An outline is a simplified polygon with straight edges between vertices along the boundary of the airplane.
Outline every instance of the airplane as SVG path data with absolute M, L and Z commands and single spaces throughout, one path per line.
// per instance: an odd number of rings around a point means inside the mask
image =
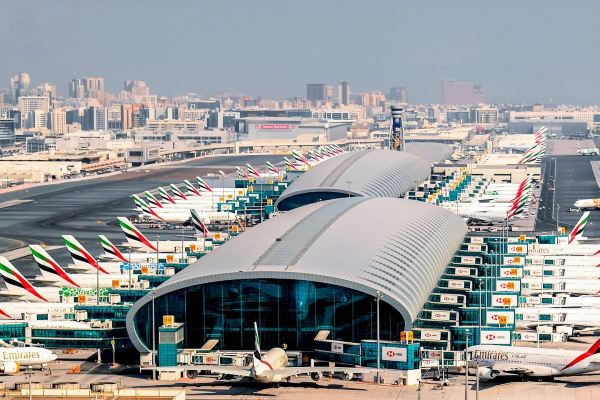
M 600 292 L 600 280 L 594 279 L 574 279 L 559 277 L 535 277 L 529 276 L 521 279 L 521 291 L 522 295 L 529 295 L 547 293 L 566 293 L 574 295 L 598 295 Z
M 591 239 L 583 236 L 584 229 L 589 221 L 590 211 L 585 211 L 582 215 L 574 227 L 569 234 L 568 239 L 568 244 L 586 244 L 599 243 L 599 239 L 595 238 Z
M 172 223 L 184 223 L 190 220 L 190 210 L 195 209 L 196 208 L 192 205 L 176 209 L 170 209 L 166 208 L 160 209 L 151 209 L 146 202 L 136 195 L 133 195 L 135 204 L 142 210 L 144 215 L 149 217 L 157 221 Z M 230 221 L 235 221 L 237 217 L 235 213 L 223 211 L 213 211 L 199 210 L 199 214 L 207 224 Z
M 146 263 L 150 264 L 157 263 L 157 256 L 156 252 L 149 253 L 147 252 L 121 252 L 105 235 L 99 235 L 100 242 L 105 252 L 97 257 L 106 260 L 117 261 L 127 263 Z M 168 256 L 173 258 L 174 262 L 181 262 L 181 253 L 159 253 L 158 255 L 159 259 L 166 259 Z
M 141 211 L 143 216 L 147 217 L 155 221 L 161 222 L 181 224 L 187 222 L 190 218 L 189 214 L 189 210 L 184 208 L 180 209 L 163 208 L 159 209 L 154 209 L 149 207 L 147 203 L 138 196 L 134 194 L 133 196 L 134 202 Z
M 557 277 L 577 279 L 589 278 L 590 279 L 600 279 L 600 269 L 595 266 L 570 266 L 539 265 L 533 266 L 525 266 L 523 269 L 523 276 L 541 277 Z
M 478 368 L 479 378 L 485 380 L 491 380 L 499 376 L 513 376 L 542 378 L 547 377 L 580 375 L 600 370 L 600 338 L 585 352 L 570 350 L 560 350 L 548 348 L 519 347 L 513 346 L 479 345 L 471 346 L 467 349 L 470 359 L 469 368 Z
M 533 329 L 540 325 L 561 326 L 573 328 L 574 333 L 594 332 L 600 329 L 600 314 L 592 308 L 575 307 L 571 308 L 545 308 L 523 307 L 515 309 L 515 316 L 516 326 L 520 328 Z
M 104 262 L 101 264 L 93 257 L 89 251 L 71 235 L 62 235 L 65 244 L 74 262 L 74 264 L 68 266 L 68 269 L 76 271 L 80 271 L 86 273 L 90 273 L 98 271 L 103 274 L 118 273 L 122 270 L 122 261 L 116 261 Z
M 16 269 L 9 260 L 2 256 L 0 256 L 0 280 L 4 281 L 7 290 L 0 291 L 0 297 L 15 297 L 21 299 L 26 299 L 35 302 L 59 302 L 60 300 L 59 289 L 54 287 L 47 287 L 37 288 L 32 285 L 31 282 Z
M 94 288 L 98 285 L 102 287 L 113 287 L 117 281 L 119 286 L 124 285 L 138 281 L 138 275 L 117 273 L 113 274 L 68 274 L 40 245 L 30 245 L 30 250 L 35 261 L 38 266 L 41 273 L 41 278 L 35 278 L 33 282 L 50 284 L 61 287 Z
M 17 374 L 20 370 L 21 366 L 33 367 L 38 365 L 43 368 L 49 363 L 54 361 L 57 359 L 57 355 L 53 352 L 47 349 L 39 347 L 33 347 L 27 346 L 25 347 L 6 347 L 0 348 L 0 373 L 5 374 Z
M 181 246 L 188 247 L 192 245 L 201 250 L 203 246 L 202 242 L 196 241 L 182 241 L 184 240 L 172 241 L 162 240 L 158 242 L 156 241 L 151 241 L 125 217 L 117 217 L 118 224 L 125 235 L 130 248 L 142 251 L 153 252 L 157 253 L 158 251 L 170 253 L 170 252 L 179 253 L 182 251 Z
M 599 209 L 600 207 L 600 199 L 582 199 L 575 201 L 574 206 L 574 207 L 580 210 L 589 209 Z
M 591 148 L 580 148 L 579 143 L 578 141 L 577 144 L 577 152 L 579 155 L 586 156 L 593 156 L 600 155 L 600 151 L 599 149 L 595 147 Z
M 272 383 L 279 383 L 284 380 L 289 381 L 291 377 L 303 375 L 310 375 L 313 381 L 317 381 L 321 378 L 323 374 L 340 374 L 344 380 L 351 380 L 355 374 L 371 373 L 375 370 L 370 368 L 346 367 L 288 367 L 288 357 L 286 353 L 283 349 L 277 347 L 270 350 L 263 354 L 260 347 L 260 339 L 256 322 L 254 322 L 255 343 L 255 347 L 250 368 L 242 368 L 234 366 L 221 366 L 203 365 L 202 370 L 215 374 L 219 374 L 225 376 L 232 376 L 250 378 L 259 383 L 269 384 Z M 161 371 L 160 367 L 155 370 Z
M 40 303 L 32 303 L 24 301 L 9 301 L 5 302 L 0 302 L 0 319 L 22 319 L 24 314 L 75 314 L 75 303 L 66 303 L 58 302 L 52 303 L 48 302 Z

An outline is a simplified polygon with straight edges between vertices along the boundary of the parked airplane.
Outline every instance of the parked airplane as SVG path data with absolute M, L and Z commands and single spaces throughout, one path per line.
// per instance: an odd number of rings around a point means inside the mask
M 36 302 L 47 302 L 49 301 L 56 302 L 60 301 L 59 291 L 56 287 L 39 288 L 35 288 L 28 279 L 23 276 L 12 264 L 11 262 L 4 257 L 0 256 L 0 276 L 6 286 L 6 290 L 0 291 L 0 297 L 10 297 L 22 299 L 25 299 Z
M 105 252 L 97 258 L 126 263 L 136 263 L 153 264 L 157 263 L 157 253 L 155 252 L 121 252 L 105 235 L 99 235 L 100 242 Z M 181 253 L 159 253 L 158 258 L 161 259 L 172 258 L 174 262 L 181 262 Z
M 579 375 L 600 370 L 600 338 L 585 352 L 569 350 L 561 350 L 546 348 L 517 347 L 513 346 L 478 345 L 469 347 L 468 352 L 470 360 L 469 367 L 473 368 L 478 367 L 480 379 L 490 380 L 500 376 L 516 376 L 541 378 L 547 377 Z
M 76 287 L 93 288 L 98 285 L 102 287 L 113 287 L 117 281 L 119 285 L 126 285 L 130 283 L 137 282 L 138 275 L 117 273 L 111 274 L 68 274 L 40 245 L 30 245 L 30 251 L 41 272 L 41 277 L 33 280 L 37 282 L 49 283 L 55 286 L 64 287 Z
M 588 279 L 576 279 L 549 277 L 535 277 L 529 276 L 521 279 L 521 293 L 524 295 L 529 295 L 547 293 L 566 293 L 574 295 L 598 295 L 600 292 L 600 280 Z
M 49 363 L 54 361 L 57 359 L 57 355 L 53 352 L 47 349 L 39 347 L 28 347 L 6 347 L 0 348 L 0 373 L 5 374 L 15 374 L 19 372 L 21 366 L 33 367 L 36 366 L 44 367 Z
M 580 210 L 589 209 L 599 209 L 600 207 L 600 199 L 583 199 L 575 201 L 574 206 L 576 208 Z
M 572 328 L 574 332 L 580 333 L 587 332 L 593 332 L 600 329 L 600 314 L 595 309 L 591 308 L 571 307 L 573 308 L 553 308 L 524 307 L 515 309 L 515 316 L 516 326 L 520 328 L 534 329 L 538 326 L 543 325 L 568 327 Z
M 127 239 L 129 246 L 133 249 L 150 252 L 158 252 L 158 251 L 170 253 L 171 252 L 178 253 L 182 251 L 181 246 L 188 247 L 192 245 L 199 249 L 203 249 L 203 245 L 201 241 L 172 241 L 162 240 L 158 242 L 156 241 L 151 241 L 143 234 L 125 217 L 117 217 L 118 223 L 121 229 L 124 233 Z
M 599 149 L 595 147 L 591 148 L 580 148 L 579 143 L 578 141 L 577 144 L 577 152 L 579 155 L 586 156 L 593 156 L 600 155 L 600 151 Z
M 48 302 L 40 303 L 32 303 L 24 301 L 10 301 L 6 302 L 0 302 L 0 319 L 22 319 L 24 314 L 58 314 L 62 315 L 67 314 L 75 314 L 75 303 L 64 303 L 60 302 L 52 303 Z
M 165 208 L 155 209 L 149 207 L 147 203 L 138 196 L 134 194 L 133 196 L 134 202 L 144 216 L 158 222 L 162 222 L 180 224 L 188 221 L 190 217 L 189 214 L 189 210 L 184 208 L 180 209 Z
M 375 370 L 368 368 L 342 367 L 288 367 L 288 356 L 284 350 L 276 347 L 263 354 L 261 352 L 259 335 L 256 322 L 254 323 L 255 343 L 255 350 L 250 368 L 242 368 L 234 366 L 214 366 L 210 365 L 202 366 L 202 370 L 215 374 L 220 374 L 226 376 L 246 377 L 260 383 L 279 383 L 292 377 L 303 375 L 310 375 L 313 380 L 317 381 L 321 378 L 323 374 L 340 374 L 344 380 L 351 380 L 355 374 L 366 373 L 370 373 Z

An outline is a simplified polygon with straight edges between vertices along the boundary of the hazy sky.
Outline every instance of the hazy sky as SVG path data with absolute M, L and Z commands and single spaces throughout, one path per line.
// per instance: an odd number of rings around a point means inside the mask
M 104 76 L 108 90 L 118 91 L 125 79 L 145 80 L 155 94 L 173 95 L 194 92 L 208 96 L 222 90 L 239 90 L 255 96 L 285 97 L 305 94 L 305 83 L 350 81 L 352 91 L 386 90 L 393 85 L 406 85 L 410 102 L 436 102 L 441 100 L 441 81 L 446 78 L 478 82 L 483 85 L 488 101 L 600 104 L 600 24 L 600 1 L 529 1 L 525 0 L 467 1 L 283 0 L 228 0 L 162 1 L 139 0 L 55 1 L 0 0 L 0 87 L 8 88 L 9 77 L 20 71 L 30 72 L 32 83 L 54 82 L 65 95 L 68 81 L 75 76 Z

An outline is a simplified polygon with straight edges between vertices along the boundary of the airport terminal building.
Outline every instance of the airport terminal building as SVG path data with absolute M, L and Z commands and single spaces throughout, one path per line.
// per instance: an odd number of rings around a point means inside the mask
M 428 149 L 415 147 L 415 154 L 385 150 L 348 153 L 326 161 L 306 173 L 289 187 L 280 198 L 279 205 L 300 193 L 307 194 L 285 209 L 290 210 L 247 231 L 208 254 L 173 277 L 137 302 L 127 314 L 127 331 L 134 345 L 141 354 L 148 354 L 152 348 L 152 308 L 157 322 L 164 315 L 173 315 L 176 321 L 184 323 L 184 348 L 199 348 L 210 339 L 217 339 L 221 349 L 246 350 L 253 348 L 253 322 L 259 323 L 263 348 L 279 346 L 291 350 L 313 350 L 316 333 L 329 330 L 331 339 L 352 342 L 376 338 L 377 322 L 377 295 L 380 299 L 380 334 L 382 340 L 398 340 L 399 332 L 410 329 L 466 235 L 467 227 L 461 217 L 440 207 L 398 198 L 429 174 L 432 163 L 445 159 L 448 155 L 448 147 L 434 144 Z M 381 188 L 371 186 L 374 178 Z M 350 191 L 344 181 L 352 181 Z

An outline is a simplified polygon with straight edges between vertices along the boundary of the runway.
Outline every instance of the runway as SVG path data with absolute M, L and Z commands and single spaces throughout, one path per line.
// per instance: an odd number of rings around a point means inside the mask
M 563 155 L 564 151 L 556 156 L 554 152 L 543 159 L 542 166 L 543 183 L 541 192 L 540 205 L 537 216 L 536 231 L 541 232 L 555 231 L 557 226 L 556 217 L 558 209 L 558 225 L 566 227 L 568 233 L 581 217 L 581 212 L 569 212 L 575 201 L 581 199 L 600 198 L 600 192 L 592 166 L 592 162 L 600 161 L 600 156 Z M 600 237 L 600 212 L 592 211 L 588 225 L 585 230 L 585 236 L 592 237 Z M 599 145 L 597 138 L 595 145 Z
M 264 163 L 268 160 L 275 164 L 282 163 L 282 156 L 262 155 L 236 155 L 201 158 L 182 163 L 151 166 L 120 174 L 88 180 L 28 188 L 13 192 L 0 194 L 0 203 L 18 200 L 28 200 L 27 202 L 0 209 L 0 253 L 29 244 L 63 245 L 61 234 L 72 234 L 94 254 L 102 252 L 96 235 L 103 234 L 116 243 L 121 243 L 125 240 L 118 226 L 106 224 L 120 216 L 133 214 L 133 204 L 129 195 L 173 183 L 180 185 L 185 178 L 195 182 L 195 176 L 204 176 L 208 173 L 218 174 L 218 169 L 228 173 L 235 171 L 235 167 L 249 163 L 265 171 Z M 174 231 L 160 230 L 161 239 L 180 239 Z M 67 256 L 66 250 L 60 250 L 51 254 L 57 257 L 59 262 Z M 20 264 L 26 260 L 18 260 Z

